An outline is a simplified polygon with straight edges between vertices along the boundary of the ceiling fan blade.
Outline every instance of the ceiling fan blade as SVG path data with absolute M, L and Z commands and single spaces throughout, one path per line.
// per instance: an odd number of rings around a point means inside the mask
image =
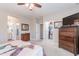
M 34 3 L 33 2 L 34 6 L 41 8 L 42 6 L 40 4 Z
M 17 3 L 17 5 L 25 5 L 25 3 Z

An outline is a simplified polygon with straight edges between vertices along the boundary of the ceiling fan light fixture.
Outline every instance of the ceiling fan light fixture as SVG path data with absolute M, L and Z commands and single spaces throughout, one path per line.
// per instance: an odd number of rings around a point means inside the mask
M 39 4 L 35 3 L 18 3 L 18 5 L 22 5 L 29 9 L 31 12 L 32 10 L 32 9 L 36 7 L 40 8 L 43 7 Z
M 32 10 L 34 6 L 33 4 L 30 4 L 29 9 Z
M 28 3 L 26 3 L 25 6 L 28 7 L 31 5 Z

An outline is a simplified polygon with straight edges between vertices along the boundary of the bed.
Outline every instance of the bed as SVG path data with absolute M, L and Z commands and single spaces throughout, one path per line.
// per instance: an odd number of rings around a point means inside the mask
M 10 41 L 4 44 L 1 44 L 0 47 L 0 56 L 45 56 L 44 51 L 44 50 L 41 46 L 33 44 L 29 42 L 25 42 L 20 40 L 15 40 L 17 41 Z

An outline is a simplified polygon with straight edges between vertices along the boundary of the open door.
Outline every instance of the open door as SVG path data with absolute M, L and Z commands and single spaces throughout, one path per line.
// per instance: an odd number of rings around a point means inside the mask
M 43 24 L 40 24 L 40 39 L 43 39 Z

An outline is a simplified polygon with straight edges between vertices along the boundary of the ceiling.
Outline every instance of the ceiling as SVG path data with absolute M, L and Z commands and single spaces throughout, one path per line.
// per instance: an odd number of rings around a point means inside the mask
M 0 3 L 0 10 L 3 10 L 10 13 L 18 14 L 20 16 L 28 18 L 26 17 L 33 17 L 31 16 L 35 17 L 47 15 L 53 14 L 64 11 L 65 10 L 76 7 L 78 4 L 77 5 L 74 3 L 40 3 L 42 6 L 42 8 L 35 8 L 31 11 L 27 10 L 29 9 L 24 6 L 20 6 L 15 3 Z

